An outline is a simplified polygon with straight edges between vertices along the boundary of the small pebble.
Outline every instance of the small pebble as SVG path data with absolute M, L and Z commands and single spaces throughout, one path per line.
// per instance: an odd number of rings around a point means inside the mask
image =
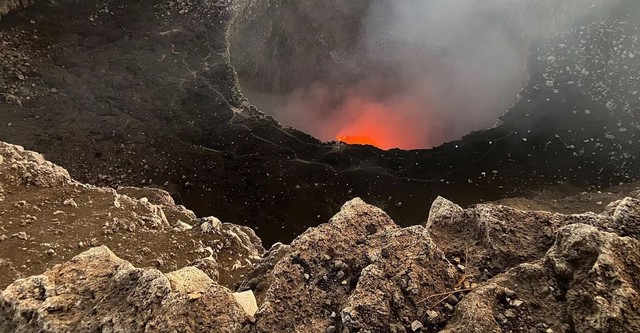
M 515 318 L 516 316 L 515 312 L 513 310 L 509 309 L 505 311 L 504 314 L 506 318 Z
M 516 295 L 516 292 L 510 289 L 507 288 L 504 290 L 505 296 L 510 297 L 512 297 Z
M 520 300 L 515 300 L 511 301 L 510 305 L 517 308 L 521 306 L 522 306 L 524 302 Z
M 413 332 L 417 332 L 421 331 L 424 327 L 422 323 L 420 321 L 414 320 L 411 325 L 411 329 Z

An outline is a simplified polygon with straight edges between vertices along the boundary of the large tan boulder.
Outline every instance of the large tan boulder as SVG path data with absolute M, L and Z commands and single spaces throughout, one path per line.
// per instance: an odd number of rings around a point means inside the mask
M 488 281 L 466 296 L 458 306 L 455 316 L 443 332 L 450 333 L 529 331 L 537 329 L 544 332 L 640 332 L 640 282 L 636 276 L 640 268 L 640 242 L 635 239 L 601 231 L 594 227 L 582 224 L 573 224 L 560 229 L 556 241 L 543 259 L 532 263 L 524 263 Z
M 431 237 L 450 259 L 467 266 L 468 279 L 482 281 L 522 263 L 529 262 L 542 258 L 554 242 L 559 228 L 573 224 L 586 224 L 623 236 L 631 236 L 638 239 L 640 235 L 640 201 L 632 197 L 611 203 L 601 215 L 589 212 L 580 214 L 562 214 L 543 211 L 526 211 L 502 205 L 490 204 L 480 204 L 464 209 L 443 197 L 438 197 L 432 204 L 428 220 L 425 225 Z
M 421 325 L 426 315 L 426 310 L 430 305 L 445 321 L 448 314 L 443 303 L 439 304 L 433 296 L 453 290 L 461 275 L 447 260 L 429 237 L 424 227 L 418 226 L 404 229 L 399 227 L 381 210 L 358 199 L 354 199 L 343 206 L 340 212 L 327 223 L 308 230 L 295 240 L 277 262 L 264 280 L 270 283 L 256 317 L 256 322 L 252 330 L 258 332 L 290 332 L 361 331 L 384 332 L 410 329 L 412 325 Z
M 229 290 L 217 284 L 203 273 L 194 268 L 187 268 L 166 275 L 155 269 L 140 269 L 117 257 L 107 247 L 98 247 L 86 251 L 64 264 L 56 266 L 43 274 L 16 281 L 0 294 L 0 332 L 34 332 L 131 332 L 238 332 L 249 317 Z

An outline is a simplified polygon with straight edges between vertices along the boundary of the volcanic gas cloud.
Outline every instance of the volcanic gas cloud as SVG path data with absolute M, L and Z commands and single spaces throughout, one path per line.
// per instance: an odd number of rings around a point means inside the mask
M 292 126 L 325 141 L 337 140 L 349 143 L 374 145 L 383 149 L 398 148 L 406 149 L 427 148 L 457 139 L 470 132 L 489 127 L 517 100 L 517 95 L 527 83 L 530 49 L 539 40 L 546 40 L 583 16 L 587 7 L 595 12 L 606 10 L 615 0 L 491 0 L 432 0 L 378 1 L 370 0 L 365 11 L 348 14 L 351 7 L 345 7 L 339 19 L 329 23 L 325 16 L 315 17 L 317 7 L 304 7 L 310 12 L 290 27 L 285 24 L 293 13 L 284 10 L 273 22 L 272 40 L 283 41 L 272 48 L 262 47 L 262 58 L 251 54 L 241 59 L 264 59 L 244 66 L 260 69 L 245 77 L 245 81 L 263 77 L 263 81 L 256 81 L 257 92 L 246 91 L 249 97 L 283 124 Z M 280 56 L 279 70 L 271 70 L 273 55 Z M 262 89 L 271 82 L 278 82 L 272 88 Z M 260 95 L 265 97 L 266 102 L 260 102 Z M 289 80 L 296 83 L 288 87 Z
M 436 106 L 428 103 L 425 99 L 416 100 L 412 93 L 405 95 L 396 93 L 385 95 L 372 88 L 370 83 L 358 83 L 351 87 L 330 87 L 317 85 L 310 89 L 300 90 L 290 95 L 278 110 L 277 119 L 285 124 L 295 124 L 296 128 L 311 134 L 324 141 L 339 141 L 351 144 L 371 145 L 385 150 L 394 148 L 407 149 L 418 149 L 432 146 L 431 140 L 441 135 L 438 130 L 443 121 L 431 122 L 431 115 L 435 114 Z

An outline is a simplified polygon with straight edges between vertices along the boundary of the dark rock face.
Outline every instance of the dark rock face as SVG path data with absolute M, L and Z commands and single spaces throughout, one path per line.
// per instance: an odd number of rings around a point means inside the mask
M 79 180 L 99 185 L 155 186 L 168 190 L 178 201 L 203 216 L 214 215 L 223 220 L 253 227 L 266 244 L 291 240 L 306 229 L 327 220 L 345 201 L 357 196 L 386 210 L 402 227 L 422 223 L 428 214 L 428 202 L 441 194 L 464 205 L 518 195 L 530 189 L 563 182 L 597 187 L 635 180 L 639 174 L 638 129 L 634 126 L 636 105 L 623 100 L 634 92 L 619 92 L 614 77 L 581 59 L 578 65 L 590 73 L 579 82 L 582 71 L 566 71 L 565 53 L 575 54 L 582 46 L 616 62 L 614 73 L 629 75 L 620 83 L 633 81 L 638 64 L 628 56 L 636 48 L 631 33 L 638 22 L 606 19 L 563 34 L 557 41 L 532 50 L 531 80 L 520 101 L 502 118 L 504 124 L 428 151 L 381 151 L 372 147 L 325 144 L 293 129 L 283 127 L 245 102 L 238 86 L 226 36 L 233 14 L 241 12 L 243 2 L 193 1 L 184 6 L 174 1 L 115 1 L 106 4 L 93 1 L 71 2 L 38 2 L 25 11 L 11 13 L 0 22 L 2 49 L 0 80 L 0 138 L 38 151 L 71 171 Z M 339 12 L 359 11 L 360 2 L 335 1 L 335 5 L 353 6 Z M 295 6 L 304 6 L 297 1 L 286 16 L 296 18 Z M 554 78 L 554 87 L 547 87 L 545 75 Z M 618 106 L 614 111 L 606 107 L 610 99 Z M 624 51 L 609 53 L 611 44 Z M 557 53 L 555 62 L 548 63 L 547 58 Z M 317 8 L 298 7 L 302 11 Z
M 5 15 L 12 11 L 25 8 L 31 5 L 37 1 L 38 0 L 4 0 L 0 1 L 0 18 L 4 15 Z
M 300 1 L 294 2 L 245 0 L 238 2 L 236 15 L 230 28 L 230 49 L 233 64 L 241 77 L 247 78 L 245 88 L 276 95 L 290 92 L 297 89 L 307 87 L 315 82 L 343 81 L 344 77 L 356 74 L 360 70 L 358 52 L 362 46 L 360 40 L 364 17 L 370 5 L 370 0 L 347 1 L 343 0 L 320 1 Z

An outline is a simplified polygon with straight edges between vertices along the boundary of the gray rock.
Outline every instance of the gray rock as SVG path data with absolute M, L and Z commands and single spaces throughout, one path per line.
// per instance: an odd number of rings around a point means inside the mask
M 510 302 L 510 305 L 516 308 L 518 308 L 524 304 L 524 302 L 520 300 L 514 300 Z
M 516 313 L 512 310 L 510 309 L 508 309 L 504 312 L 504 316 L 509 319 L 512 319 L 516 317 Z
M 19 232 L 17 233 L 12 235 L 12 238 L 17 238 L 21 240 L 27 240 L 29 239 L 28 235 L 24 232 Z

